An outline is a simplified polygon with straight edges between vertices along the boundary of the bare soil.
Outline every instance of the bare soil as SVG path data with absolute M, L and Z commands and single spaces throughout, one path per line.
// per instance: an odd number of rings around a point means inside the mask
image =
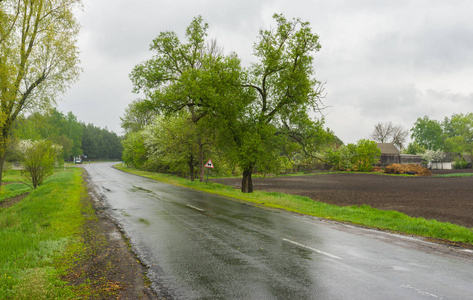
M 158 299 L 149 286 L 149 283 L 145 275 L 146 269 L 137 258 L 130 248 L 127 239 L 116 224 L 105 211 L 100 199 L 94 197 L 95 193 L 89 189 L 89 197 L 84 198 L 84 205 L 92 205 L 96 214 L 96 218 L 91 218 L 84 225 L 83 238 L 87 251 L 82 257 L 78 258 L 78 262 L 72 270 L 63 278 L 73 285 L 78 286 L 84 283 L 89 283 L 91 287 L 89 299 L 127 299 L 131 300 L 138 299 Z
M 374 173 L 362 174 L 347 173 L 343 174 L 334 174 L 287 177 L 253 178 L 254 189 L 258 190 L 306 196 L 314 200 L 341 206 L 361 205 L 365 204 L 377 209 L 398 211 L 413 217 L 422 217 L 426 219 L 433 219 L 443 222 L 448 222 L 473 229 L 473 177 L 463 177 L 449 178 L 412 176 L 408 177 L 394 176 L 388 176 Z M 213 181 L 241 189 L 241 179 L 218 179 Z M 473 173 L 471 170 L 433 171 L 433 175 L 452 172 L 456 173 L 463 172 Z

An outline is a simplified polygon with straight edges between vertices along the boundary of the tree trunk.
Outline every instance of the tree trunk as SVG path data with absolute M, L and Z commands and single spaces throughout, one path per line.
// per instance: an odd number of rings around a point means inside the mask
M 200 182 L 204 182 L 205 178 L 204 161 L 203 145 L 201 141 L 199 141 L 199 175 L 199 180 Z
M 2 190 L 3 176 L 3 170 L 4 166 L 5 158 L 6 155 L 0 155 L 0 191 Z
M 251 178 L 252 172 L 252 167 L 251 169 L 245 170 L 243 172 L 242 184 L 241 191 L 244 193 L 251 193 L 253 192 L 252 177 Z
M 194 161 L 193 155 L 191 155 L 188 164 L 189 162 L 190 177 L 191 181 L 194 181 L 195 179 Z
M 0 191 L 2 190 L 3 176 L 3 172 L 5 160 L 7 152 L 7 139 L 5 134 L 2 136 L 0 136 Z

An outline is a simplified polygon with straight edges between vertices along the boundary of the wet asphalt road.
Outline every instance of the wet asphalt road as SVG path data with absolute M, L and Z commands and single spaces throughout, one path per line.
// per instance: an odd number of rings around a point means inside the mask
M 100 197 L 104 199 L 112 216 L 119 222 L 129 238 L 140 258 L 149 268 L 149 277 L 160 298 L 173 299 L 473 299 L 473 259 L 458 259 L 436 255 L 402 246 L 403 241 L 394 244 L 381 237 L 373 238 L 368 234 L 359 235 L 339 230 L 320 221 L 287 213 L 263 209 L 212 195 L 164 184 L 115 170 L 110 163 L 84 165 Z

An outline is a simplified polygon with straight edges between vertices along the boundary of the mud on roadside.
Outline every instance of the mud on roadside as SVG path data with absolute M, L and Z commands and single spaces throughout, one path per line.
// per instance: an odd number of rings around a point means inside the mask
M 145 273 L 146 269 L 137 258 L 130 248 L 126 238 L 112 219 L 104 210 L 104 205 L 98 197 L 96 197 L 92 187 L 89 186 L 89 196 L 84 199 L 86 205 L 91 203 L 97 218 L 89 218 L 85 225 L 83 238 L 87 251 L 65 278 L 72 285 L 78 286 L 84 283 L 90 284 L 91 288 L 89 293 L 91 299 L 158 299 L 149 286 Z M 87 175 L 84 171 L 84 179 L 87 180 Z

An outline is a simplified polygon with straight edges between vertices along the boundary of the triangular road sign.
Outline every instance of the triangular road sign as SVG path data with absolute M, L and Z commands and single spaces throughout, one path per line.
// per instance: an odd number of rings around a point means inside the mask
M 209 168 L 214 168 L 214 166 L 210 158 L 209 161 L 206 163 L 204 167 Z

